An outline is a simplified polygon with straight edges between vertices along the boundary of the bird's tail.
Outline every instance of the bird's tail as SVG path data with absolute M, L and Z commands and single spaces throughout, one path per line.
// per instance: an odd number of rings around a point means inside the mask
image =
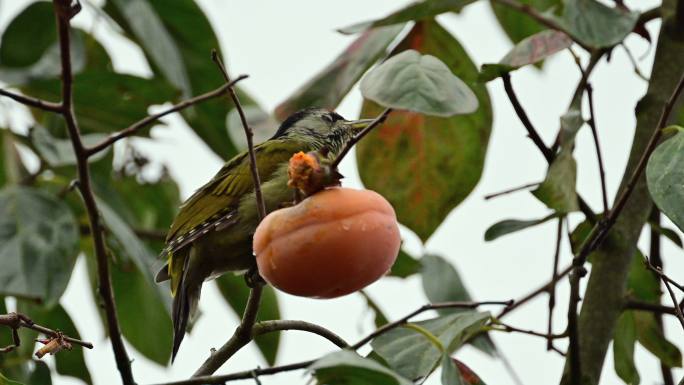
M 196 311 L 201 291 L 201 284 L 188 284 L 185 273 L 182 278 L 175 296 L 174 296 L 172 308 L 173 312 L 172 316 L 174 331 L 172 361 L 173 362 L 178 351 L 181 343 L 184 337 L 189 320 Z

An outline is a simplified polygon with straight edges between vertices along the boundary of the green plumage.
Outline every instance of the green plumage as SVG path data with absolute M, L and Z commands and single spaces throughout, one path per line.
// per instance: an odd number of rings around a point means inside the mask
M 210 181 L 196 191 L 182 206 L 166 237 L 167 246 L 161 254 L 169 260 L 156 276 L 158 282 L 170 279 L 173 297 L 174 345 L 173 353 L 174 359 L 184 335 L 188 319 L 197 306 L 202 283 L 206 280 L 229 271 L 245 271 L 256 265 L 252 250 L 252 236 L 259 222 L 248 153 L 244 151 L 227 162 Z M 293 191 L 287 187 L 287 162 L 293 154 L 300 151 L 308 152 L 326 147 L 334 157 L 354 134 L 367 125 L 367 121 L 348 122 L 336 113 L 320 109 L 307 109 L 294 114 L 283 123 L 274 137 L 255 147 L 255 152 L 264 200 L 268 212 L 278 209 L 282 204 L 293 201 Z

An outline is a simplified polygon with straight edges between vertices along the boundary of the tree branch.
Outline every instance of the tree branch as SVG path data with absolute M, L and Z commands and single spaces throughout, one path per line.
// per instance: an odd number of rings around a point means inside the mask
M 116 142 L 122 139 L 133 135 L 143 128 L 153 123 L 163 117 L 172 113 L 177 112 L 196 104 L 222 95 L 229 91 L 234 84 L 248 77 L 248 75 L 241 75 L 231 82 L 229 82 L 214 90 L 206 93 L 181 102 L 162 112 L 148 116 L 120 131 L 110 135 L 101 142 L 85 150 L 88 157 L 92 156 L 99 152 L 104 150 L 112 145 Z
M 559 217 L 557 227 L 556 242 L 554 252 L 554 258 L 552 276 L 551 281 L 557 281 L 558 273 L 558 268 L 560 253 L 560 248 L 562 239 L 563 219 Z M 548 308 L 548 312 L 547 335 L 552 335 L 553 327 L 553 312 L 556 302 L 556 285 L 551 285 L 548 291 L 549 295 Z M 554 349 L 553 341 L 550 337 L 547 340 L 547 351 Z
M 483 305 L 503 305 L 508 308 L 514 304 L 513 300 L 507 301 L 495 301 L 473 302 L 464 302 L 460 301 L 436 303 L 424 305 L 405 316 L 393 322 L 385 324 L 350 347 L 355 351 L 375 338 L 391 330 L 404 324 L 414 317 L 428 310 L 433 310 L 450 308 L 473 309 Z
M 551 287 L 556 285 L 558 281 L 570 273 L 572 269 L 572 265 L 566 267 L 557 274 L 555 278 L 518 300 L 514 300 L 513 304 L 507 307 L 495 317 L 499 320 L 509 313 L 541 294 L 549 291 Z
M 103 301 L 106 316 L 108 332 L 121 378 L 124 385 L 135 385 L 128 354 L 123 343 L 117 315 L 108 262 L 108 257 L 104 241 L 103 232 L 98 210 L 92 190 L 88 162 L 88 155 L 81 139 L 80 132 L 73 110 L 73 97 L 72 93 L 73 77 L 71 67 L 69 29 L 69 19 L 74 15 L 70 0 L 53 0 L 57 23 L 60 49 L 62 78 L 62 94 L 61 113 L 64 118 L 77 162 L 79 186 L 89 219 L 97 263 L 97 267 L 99 283 L 98 291 Z
M 663 268 L 663 262 L 661 256 L 661 234 L 656 230 L 656 226 L 660 227 L 660 212 L 658 208 L 654 206 L 650 214 L 649 221 L 650 224 L 649 229 L 650 241 L 648 257 L 650 262 L 656 267 Z M 660 366 L 663 379 L 664 385 L 674 385 L 674 379 L 671 368 L 661 362 Z M 662 312 L 656 312 L 655 315 L 656 320 L 659 331 L 664 334 L 664 325 Z M 671 314 L 675 314 L 673 307 Z M 661 296 L 659 295 L 659 301 Z M 659 303 L 658 306 L 662 306 Z
M 12 330 L 13 340 L 13 345 L 8 346 L 0 349 L 0 353 L 4 353 L 12 351 L 15 348 L 20 346 L 20 340 L 17 331 L 20 328 L 26 328 L 31 329 L 52 338 L 60 338 L 70 343 L 76 344 L 89 349 L 93 348 L 92 343 L 83 341 L 75 338 L 69 337 L 57 331 L 34 323 L 30 318 L 23 314 L 14 312 L 4 315 L 0 315 L 0 325 L 6 326 Z
M 13 93 L 4 89 L 0 89 L 0 95 L 8 97 L 18 102 L 27 106 L 37 108 L 46 111 L 58 113 L 61 113 L 62 109 L 62 105 L 58 103 L 54 103 L 31 97 L 24 96 L 19 94 Z
M 624 309 L 635 310 L 646 311 L 658 314 L 663 314 L 676 315 L 676 311 L 674 307 L 666 306 L 659 304 L 641 301 L 629 299 L 625 302 Z
M 590 118 L 588 122 L 591 130 L 596 152 L 600 178 L 601 186 L 602 199 L 604 211 L 604 216 L 608 211 L 608 203 L 606 183 L 605 176 L 605 172 L 602 154 L 599 142 L 598 133 L 596 126 L 596 122 L 593 97 L 593 88 L 589 82 L 587 82 L 585 87 L 588 99 L 590 114 Z
M 509 74 L 503 74 L 502 79 L 506 93 L 513 106 L 516 113 L 521 122 L 527 131 L 530 138 L 534 143 L 547 161 L 549 165 L 552 163 L 555 158 L 556 149 L 551 149 L 546 146 L 535 128 L 531 122 L 527 114 L 521 104 L 512 86 Z M 581 211 L 582 211 L 587 219 L 592 223 L 594 222 L 596 216 L 584 199 L 578 194 L 577 196 Z
M 371 131 L 373 129 L 380 124 L 384 122 L 387 117 L 392 110 L 391 108 L 386 108 L 385 110 L 360 132 L 356 135 L 349 141 L 338 155 L 331 165 L 331 169 L 337 168 L 342 160 L 355 144 Z
M 271 321 L 267 321 L 257 322 L 254 326 L 252 332 L 252 337 L 273 332 L 287 330 L 298 330 L 316 334 L 328 340 L 340 348 L 346 348 L 350 345 L 345 340 L 333 332 L 319 325 L 304 321 L 290 320 L 273 320 Z
M 197 377 L 212 374 L 238 351 L 252 340 L 253 328 L 255 324 L 264 284 L 263 282 L 255 282 L 251 290 L 242 318 L 241 322 L 230 339 L 218 350 L 213 353 L 200 367 L 192 376 Z
M 267 215 L 265 203 L 261 191 L 261 185 L 256 158 L 254 150 L 253 139 L 253 130 L 249 126 L 244 111 L 237 95 L 233 87 L 229 87 L 228 90 L 231 98 L 238 112 L 244 131 L 247 143 L 250 162 L 250 168 L 254 189 L 257 206 L 259 221 Z M 212 52 L 212 60 L 216 63 L 226 82 L 230 83 L 230 78 L 215 48 Z

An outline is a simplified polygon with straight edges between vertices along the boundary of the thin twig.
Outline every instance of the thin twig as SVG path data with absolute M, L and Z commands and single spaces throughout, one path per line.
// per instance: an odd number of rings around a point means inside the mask
M 535 187 L 542 183 L 543 182 L 533 182 L 535 183 L 530 183 L 520 186 L 512 188 L 498 192 L 489 194 L 484 196 L 484 199 L 487 200 L 501 196 L 509 194 L 523 190 L 533 187 Z
M 490 328 L 492 330 L 510 333 L 512 332 L 530 335 L 540 337 L 552 341 L 556 339 L 560 339 L 568 337 L 566 333 L 559 334 L 547 333 L 543 333 L 532 330 L 518 328 L 507 324 L 496 321 L 493 323 L 494 327 Z M 495 327 L 497 324 L 500 328 Z
M 11 313 L 0 315 L 0 324 L 8 327 L 12 329 L 13 339 L 13 345 L 4 348 L 0 348 L 0 352 L 8 352 L 20 346 L 19 334 L 15 332 L 20 328 L 28 328 L 53 338 L 62 338 L 69 343 L 76 344 L 89 349 L 93 349 L 93 344 L 85 341 L 67 336 L 55 330 L 36 324 L 27 316 L 21 313 L 11 312 Z
M 510 78 L 510 75 L 507 73 L 502 76 L 502 79 L 506 93 L 518 117 L 527 131 L 530 138 L 541 152 L 549 164 L 554 160 L 554 154 L 545 144 L 530 120 L 527 114 L 518 99 L 516 94 L 513 89 Z
M 679 307 L 677 299 L 674 293 L 668 280 L 664 279 L 663 275 L 661 275 L 661 278 L 671 298 L 674 305 L 675 313 L 683 328 L 684 328 L 684 315 L 682 312 L 681 308 Z
M 587 82 L 585 87 L 588 99 L 590 118 L 588 122 L 591 130 L 596 152 L 599 171 L 600 176 L 602 199 L 605 216 L 608 211 L 608 203 L 604 164 L 597 131 L 593 95 L 593 88 L 589 82 Z
M 552 29 L 563 32 L 572 38 L 575 42 L 586 50 L 591 52 L 592 48 L 578 40 L 574 35 L 555 20 L 546 16 L 528 4 L 524 4 L 514 0 L 494 0 L 495 3 L 501 4 L 507 6 L 520 12 L 526 14 L 541 24 Z
M 271 321 L 264 321 L 256 323 L 253 328 L 252 335 L 256 336 L 273 332 L 287 330 L 298 330 L 316 334 L 328 340 L 340 348 L 345 348 L 350 345 L 338 335 L 331 331 L 319 325 L 304 321 L 292 320 L 273 320 Z
M 131 368 L 131 362 L 123 342 L 117 315 L 108 262 L 108 257 L 98 210 L 92 191 L 88 161 L 88 155 L 81 139 L 80 132 L 73 110 L 73 77 L 71 68 L 69 27 L 69 18 L 73 15 L 69 0 L 53 0 L 57 22 L 61 60 L 62 106 L 61 113 L 64 117 L 69 135 L 76 158 L 77 163 L 79 186 L 89 219 L 97 263 L 97 267 L 99 283 L 98 291 L 102 299 L 106 316 L 108 334 L 111 342 L 120 376 L 124 385 L 131 385 L 135 384 Z
M 507 307 L 495 317 L 499 320 L 509 313 L 543 293 L 548 292 L 550 287 L 555 285 L 572 270 L 572 266 L 567 266 L 557 274 L 556 278 L 551 280 L 535 290 L 519 299 L 514 301 L 512 305 Z
M 626 54 L 629 60 L 633 67 L 635 73 L 638 77 L 647 82 L 650 81 L 642 72 L 640 69 L 636 59 L 635 58 L 632 53 L 628 46 L 623 42 L 619 44 L 622 47 Z
M 252 340 L 252 336 L 253 328 L 255 324 L 263 289 L 264 282 L 255 282 L 253 287 L 251 288 L 247 303 L 240 324 L 236 329 L 231 338 L 218 350 L 214 352 L 210 356 L 192 376 L 195 377 L 212 374 L 238 351 Z
M 392 110 L 391 108 L 387 108 L 367 126 L 350 140 L 341 151 L 331 165 L 331 169 L 335 169 L 346 155 L 350 151 L 353 146 L 373 129 L 380 124 L 384 122 L 387 117 Z
M 283 372 L 298 370 L 304 369 L 313 364 L 314 360 L 309 360 L 291 364 L 266 368 L 257 368 L 224 375 L 211 376 L 207 375 L 194 377 L 186 380 L 177 381 L 155 384 L 158 385 L 186 385 L 223 384 L 227 382 L 254 378 L 255 375 L 260 376 L 271 375 Z
M 654 205 L 651 211 L 649 219 L 650 226 L 649 227 L 650 232 L 649 259 L 650 263 L 662 270 L 663 268 L 663 263 L 661 255 L 661 234 L 656 230 L 661 224 L 661 218 L 659 209 Z M 672 369 L 662 362 L 660 364 L 664 385 L 674 385 L 674 378 L 672 373 Z M 663 312 L 653 312 L 660 332 L 664 333 Z M 674 308 L 671 308 L 672 314 L 676 314 Z M 659 293 L 659 303 L 661 296 Z M 648 305 L 652 305 L 654 304 L 646 303 Z M 657 304 L 658 307 L 663 305 Z
M 516 114 L 527 131 L 530 138 L 534 143 L 547 161 L 548 164 L 551 164 L 555 158 L 556 149 L 551 149 L 546 146 L 535 128 L 531 122 L 527 114 L 521 104 L 512 86 L 509 74 L 503 74 L 502 79 L 506 93 L 514 108 Z M 589 222 L 593 224 L 596 220 L 596 216 L 590 207 L 582 197 L 578 194 L 577 196 L 580 209 L 583 213 Z
M 177 112 L 204 101 L 223 95 L 236 83 L 248 77 L 248 75 L 241 75 L 231 82 L 229 82 L 214 90 L 206 93 L 181 102 L 162 112 L 148 116 L 120 131 L 110 135 L 101 142 L 85 150 L 89 157 L 94 155 L 99 152 L 104 150 L 112 145 L 116 142 L 122 139 L 133 135 L 143 128 L 153 123 L 163 117 L 172 113 Z
M 558 276 L 558 267 L 560 256 L 560 249 L 562 238 L 563 218 L 559 218 L 557 227 L 556 242 L 555 246 L 553 268 L 551 281 L 556 281 Z M 551 336 L 553 328 L 553 313 L 556 303 L 556 285 L 551 285 L 549 288 L 548 315 L 547 334 Z M 547 350 L 551 350 L 554 348 L 553 341 L 550 337 L 547 341 Z
M 62 105 L 59 103 L 54 103 L 31 97 L 24 96 L 19 94 L 13 93 L 4 89 L 0 89 L 0 95 L 8 97 L 18 102 L 27 106 L 37 108 L 46 111 L 58 113 L 61 113 L 62 109 Z
M 254 149 L 253 140 L 253 131 L 247 121 L 243 108 L 233 87 L 232 86 L 228 88 L 229 94 L 238 112 L 244 131 L 247 143 L 250 162 L 250 168 L 254 189 L 255 197 L 257 205 L 258 215 L 259 220 L 263 219 L 266 215 L 266 208 L 261 189 L 261 185 L 257 162 Z M 230 78 L 216 50 L 212 50 L 212 60 L 216 63 L 226 82 L 230 84 Z
M 675 307 L 667 306 L 659 304 L 629 299 L 625 303 L 624 307 L 625 309 L 645 311 L 651 312 L 657 314 L 663 314 L 676 315 Z
M 424 305 L 405 316 L 395 321 L 386 324 L 377 329 L 350 347 L 355 350 L 361 347 L 375 338 L 391 330 L 404 324 L 414 317 L 428 310 L 433 310 L 450 308 L 473 309 L 483 305 L 503 305 L 507 307 L 513 306 L 514 301 L 511 300 L 507 301 L 495 301 L 473 302 L 465 302 L 459 301 L 428 304 Z

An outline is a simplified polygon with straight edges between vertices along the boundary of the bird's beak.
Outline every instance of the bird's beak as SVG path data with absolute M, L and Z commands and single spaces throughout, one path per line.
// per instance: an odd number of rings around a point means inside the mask
M 374 121 L 374 119 L 359 119 L 361 120 L 349 121 L 348 120 L 347 125 L 351 128 L 354 133 L 357 133 L 361 131 L 369 125 L 370 123 Z

